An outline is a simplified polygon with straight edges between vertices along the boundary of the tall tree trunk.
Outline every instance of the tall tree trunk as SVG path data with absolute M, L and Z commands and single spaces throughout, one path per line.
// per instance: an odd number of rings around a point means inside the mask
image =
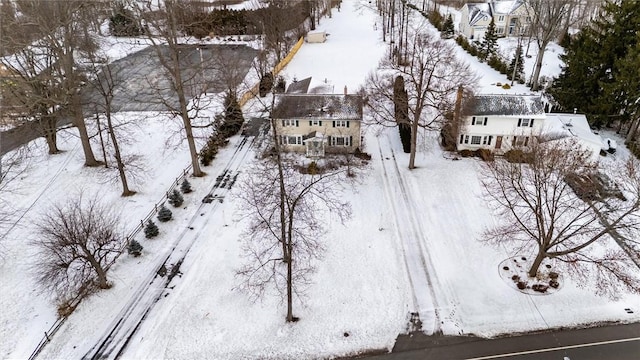
M 175 78 L 176 88 L 178 96 L 180 109 L 180 114 L 183 121 L 186 137 L 189 149 L 194 177 L 201 177 L 205 175 L 201 169 L 198 160 L 198 154 L 193 133 L 191 122 L 188 113 L 187 102 L 185 94 L 184 84 L 181 80 L 182 78 L 180 74 L 179 61 L 175 61 L 177 75 Z
M 542 262 L 546 256 L 546 254 L 544 250 L 540 249 L 531 267 L 528 272 L 528 276 L 532 278 L 536 276 L 539 268 Z
M 280 235 L 283 253 L 283 261 L 290 264 L 290 258 L 287 249 L 286 238 L 286 230 L 285 197 L 285 187 L 280 145 L 277 129 L 275 122 L 276 120 L 272 118 L 271 121 L 271 125 L 273 133 L 274 144 L 276 155 L 276 160 L 278 168 L 279 198 L 280 204 L 280 221 L 281 235 Z M 275 100 L 275 96 L 273 94 L 271 110 L 273 108 Z
M 534 92 L 535 91 L 539 90 L 539 78 L 541 70 L 544 54 L 547 44 L 546 42 L 542 42 L 544 43 L 539 47 L 537 57 L 536 55 L 536 60 L 535 67 L 531 82 L 531 88 Z
M 135 194 L 135 192 L 130 190 L 128 186 L 128 183 L 124 169 L 124 163 L 123 163 L 118 143 L 114 130 L 112 123 L 110 107 L 111 107 L 110 100 L 106 107 L 106 111 L 105 113 L 107 122 L 108 130 L 114 149 L 114 155 L 116 159 L 117 166 L 123 189 L 122 196 L 126 197 Z
M 409 163 L 409 169 L 414 169 L 415 167 L 415 160 L 417 148 L 417 136 L 419 120 L 419 115 L 414 114 L 414 118 L 411 124 L 411 147 Z
M 55 116 L 49 114 L 45 114 L 40 121 L 40 127 L 44 138 L 47 144 L 48 149 L 48 153 L 52 155 L 59 153 L 59 149 L 57 147 L 57 135 L 56 122 Z
M 626 142 L 630 142 L 634 140 L 637 132 L 640 125 L 640 117 L 637 117 L 632 123 L 626 137 Z
M 82 107 L 80 103 L 80 99 L 78 95 L 74 94 L 71 99 L 72 103 L 73 124 L 77 127 L 83 150 L 85 159 L 85 166 L 92 167 L 98 166 L 100 164 L 96 159 L 93 153 L 91 146 L 82 111 Z

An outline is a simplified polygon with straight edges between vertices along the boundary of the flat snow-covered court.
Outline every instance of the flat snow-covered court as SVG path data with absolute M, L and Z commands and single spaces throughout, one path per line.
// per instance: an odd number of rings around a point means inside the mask
M 219 190 L 225 201 L 202 205 L 201 198 L 214 187 L 216 177 L 224 172 L 248 176 L 247 165 L 256 159 L 248 141 L 236 136 L 206 170 L 208 177 L 191 180 L 196 193 L 186 195 L 183 208 L 173 209 L 174 221 L 160 225 L 161 236 L 152 240 L 139 239 L 145 248 L 140 259 L 123 255 L 108 275 L 115 286 L 85 299 L 40 354 L 39 358 L 72 359 L 82 358 L 103 336 L 126 306 L 131 303 L 179 238 L 192 246 L 177 250 L 186 255 L 178 274 L 168 288 L 155 289 L 159 297 L 121 355 L 125 359 L 194 358 L 225 359 L 311 359 L 352 354 L 368 349 L 390 348 L 398 334 L 407 330 L 411 312 L 419 313 L 425 333 L 493 335 L 605 321 L 640 322 L 640 296 L 624 294 L 616 301 L 598 297 L 568 280 L 557 294 L 542 296 L 525 295 L 510 288 L 499 277 L 499 263 L 513 254 L 481 244 L 478 240 L 483 228 L 496 220 L 481 199 L 477 159 L 448 160 L 437 145 L 437 137 L 425 136 L 426 148 L 418 156 L 416 170 L 407 170 L 408 156 L 402 153 L 396 129 L 366 129 L 364 150 L 373 157 L 360 185 L 343 194 L 353 205 L 353 218 L 343 226 L 329 217 L 329 232 L 323 240 L 326 250 L 306 296 L 293 305 L 300 322 L 285 324 L 285 306 L 279 297 L 265 297 L 261 302 L 251 303 L 245 294 L 234 290 L 238 282 L 234 272 L 241 266 L 240 237 L 245 222 L 237 217 L 233 189 Z M 27 358 L 55 319 L 55 307 L 46 297 L 37 293 L 30 271 L 30 248 L 25 239 L 35 238 L 28 225 L 52 203 L 65 198 L 72 188 L 103 195 L 103 199 L 121 208 L 128 229 L 133 228 L 189 162 L 186 145 L 165 151 L 166 121 L 160 115 L 139 120 L 140 126 L 131 131 L 140 140 L 134 150 L 147 158 L 148 176 L 138 183 L 136 196 L 122 200 L 117 183 L 97 183 L 98 170 L 83 168 L 81 152 L 74 136 L 66 136 L 60 145 L 68 151 L 48 160 L 47 154 L 36 157 L 24 180 L 24 192 L 13 195 L 16 212 L 26 214 L 4 243 L 5 250 L 1 265 L 0 320 L 0 355 L 4 358 Z M 340 12 L 334 9 L 331 19 L 323 19 L 318 29 L 330 34 L 326 43 L 304 45 L 284 73 L 289 79 L 313 76 L 312 86 L 332 83 L 339 94 L 345 85 L 355 91 L 384 54 L 385 44 L 380 40 L 379 19 L 366 1 L 343 1 Z M 244 109 L 250 117 L 251 105 Z M 631 315 L 624 308 L 636 310 Z

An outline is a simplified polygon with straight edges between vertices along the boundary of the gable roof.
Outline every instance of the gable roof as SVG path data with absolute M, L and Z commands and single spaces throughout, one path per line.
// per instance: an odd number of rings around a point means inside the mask
M 505 15 L 512 14 L 516 10 L 523 4 L 523 0 L 503 0 L 501 1 L 492 1 L 491 3 L 492 11 L 494 15 L 501 14 Z
M 470 108 L 472 115 L 503 115 L 507 116 L 512 115 L 544 115 L 544 105 L 539 95 L 475 95 L 471 101 Z
M 311 77 L 309 77 L 304 79 L 297 81 L 292 82 L 288 87 L 286 93 L 294 93 L 303 94 L 308 92 L 309 86 L 311 81 Z
M 300 119 L 304 118 L 325 119 L 340 119 L 361 120 L 363 112 L 363 101 L 362 96 L 358 95 L 328 94 L 277 94 L 272 116 L 278 119 L 289 119 L 293 118 Z
M 473 25 L 481 20 L 486 19 L 491 19 L 491 11 L 490 7 L 488 3 L 467 3 L 469 14 L 469 25 Z

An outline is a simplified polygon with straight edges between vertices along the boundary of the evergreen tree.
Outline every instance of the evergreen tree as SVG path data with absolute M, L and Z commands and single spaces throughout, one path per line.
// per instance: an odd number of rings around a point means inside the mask
M 128 253 L 133 256 L 136 257 L 140 256 L 143 249 L 143 247 L 140 243 L 135 240 L 131 240 L 131 241 L 127 247 Z
M 174 189 L 168 196 L 168 201 L 172 206 L 177 207 L 181 206 L 183 204 L 184 200 L 184 199 L 181 193 L 176 189 Z
M 126 8 L 125 4 L 122 2 L 117 2 L 115 5 L 116 7 L 113 14 L 110 18 L 109 27 L 110 33 L 114 36 L 137 36 L 142 34 L 142 30 L 138 24 L 131 10 Z
M 159 229 L 155 223 L 150 219 L 144 229 L 146 239 L 147 238 L 151 238 L 156 237 L 159 233 Z
M 161 222 L 166 222 L 172 219 L 172 212 L 163 204 L 162 204 L 158 212 L 157 219 Z
M 626 80 L 619 68 L 629 52 L 638 42 L 637 32 L 640 27 L 640 2 L 633 0 L 624 0 L 620 1 L 607 1 L 603 6 L 603 12 L 600 18 L 596 19 L 590 26 L 584 29 L 573 38 L 564 55 L 561 57 L 565 64 L 562 73 L 554 82 L 549 92 L 565 111 L 573 111 L 574 108 L 587 114 L 590 119 L 595 121 L 596 125 L 609 124 L 614 120 L 628 121 L 630 112 L 627 107 L 637 99 L 632 99 L 631 92 L 621 90 Z
M 516 49 L 514 56 L 511 61 L 507 69 L 507 76 L 509 80 L 515 80 L 519 82 L 524 83 L 524 62 L 522 45 L 520 44 Z M 514 74 L 514 69 L 515 71 L 515 77 Z
M 454 30 L 454 25 L 451 14 L 449 14 L 446 19 L 443 26 L 442 36 L 447 39 L 453 38 L 455 29 Z
M 183 194 L 191 193 L 193 191 L 191 185 L 186 178 L 182 181 L 180 188 Z
M 410 152 L 411 142 L 411 129 L 409 121 L 408 108 L 408 95 L 405 88 L 404 79 L 402 76 L 396 76 L 394 83 L 394 107 L 395 119 L 398 126 L 400 138 L 403 146 L 403 150 L 406 154 Z
M 218 131 L 223 137 L 227 138 L 236 134 L 240 129 L 244 123 L 244 119 L 240 105 L 234 92 L 228 91 L 223 103 L 225 110 L 223 123 L 218 130 Z
M 497 40 L 498 38 L 495 25 L 493 17 L 489 25 L 482 41 L 480 45 L 480 49 L 479 56 L 482 61 L 488 59 L 491 55 L 496 54 L 497 48 Z

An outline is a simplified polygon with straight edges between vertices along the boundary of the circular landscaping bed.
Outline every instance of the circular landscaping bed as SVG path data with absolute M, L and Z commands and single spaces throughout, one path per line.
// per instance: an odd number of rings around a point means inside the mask
M 534 259 L 526 256 L 514 256 L 502 261 L 499 266 L 499 273 L 501 278 L 512 288 L 526 294 L 535 295 L 545 295 L 554 293 L 561 289 L 564 281 L 562 274 L 554 268 L 553 262 L 548 259 L 544 259 L 538 270 L 536 277 L 530 278 L 527 273 Z

